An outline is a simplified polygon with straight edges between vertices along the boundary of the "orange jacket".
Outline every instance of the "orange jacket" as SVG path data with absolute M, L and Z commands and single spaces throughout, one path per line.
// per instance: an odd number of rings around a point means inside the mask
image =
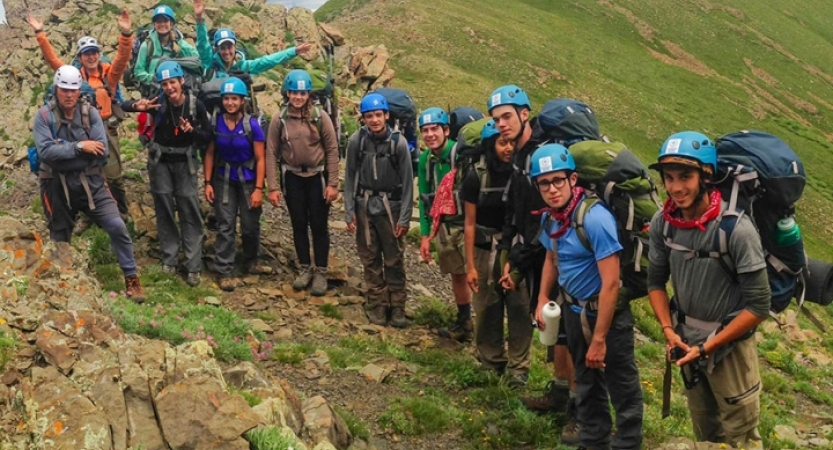
M 80 68 L 82 76 L 96 92 L 96 101 L 102 119 L 106 121 L 112 114 L 112 100 L 110 94 L 104 87 L 104 82 L 102 76 L 106 77 L 110 87 L 115 90 L 128 66 L 131 57 L 133 37 L 120 34 L 116 56 L 112 63 L 100 62 L 97 74 L 88 74 L 85 68 Z M 45 33 L 38 33 L 36 37 L 46 62 L 54 71 L 66 64 L 57 56 L 53 47 L 47 38 Z

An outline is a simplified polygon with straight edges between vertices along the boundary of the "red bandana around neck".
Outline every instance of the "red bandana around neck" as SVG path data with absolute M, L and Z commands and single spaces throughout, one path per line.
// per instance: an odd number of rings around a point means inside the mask
M 559 229 L 550 234 L 550 238 L 557 239 L 563 236 L 569 229 L 572 215 L 576 207 L 584 196 L 584 188 L 575 185 L 572 190 L 572 196 L 568 204 L 559 211 L 550 207 L 543 208 L 532 212 L 535 215 L 549 214 L 552 219 L 553 220 L 561 224 Z
M 679 209 L 670 197 L 666 199 L 662 212 L 663 217 L 668 223 L 676 228 L 683 229 L 697 228 L 701 231 L 706 231 L 706 224 L 720 215 L 721 209 L 722 196 L 718 190 L 714 189 L 709 197 L 709 204 L 707 209 L 701 217 L 693 220 L 685 220 L 680 217 L 673 216 Z

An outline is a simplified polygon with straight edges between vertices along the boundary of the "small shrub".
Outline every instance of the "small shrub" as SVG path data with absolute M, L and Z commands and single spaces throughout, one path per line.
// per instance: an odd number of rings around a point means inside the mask
M 265 427 L 252 430 L 246 433 L 245 438 L 249 441 L 251 450 L 288 450 L 299 447 L 296 437 L 285 434 L 280 427 Z
M 17 343 L 13 335 L 8 334 L 4 331 L 0 329 L 0 373 L 4 372 L 8 363 L 11 361 L 16 351 Z
M 82 236 L 88 241 L 88 245 L 87 249 L 89 258 L 90 265 L 94 267 L 103 265 L 112 264 L 117 262 L 116 255 L 112 249 L 109 235 L 102 229 L 96 226 L 92 226 L 84 232 Z
M 309 355 L 315 351 L 315 347 L 309 344 L 293 343 L 279 343 L 273 348 L 271 358 L 282 363 L 295 365 L 300 363 Z
M 369 430 L 363 422 L 350 411 L 343 408 L 337 405 L 333 405 L 333 408 L 338 415 L 344 420 L 347 425 L 350 432 L 353 437 L 365 440 L 369 438 L 370 434 Z
M 443 406 L 437 399 L 427 398 L 408 398 L 399 400 L 388 407 L 378 420 L 381 425 L 403 435 L 411 435 L 432 434 L 444 431 L 451 423 L 452 416 L 448 409 Z
M 416 324 L 430 327 L 431 328 L 441 328 L 449 325 L 453 323 L 456 317 L 456 311 L 454 306 L 440 301 L 434 298 L 424 297 L 420 297 L 419 300 L 420 303 L 415 310 L 414 320 Z
M 324 304 L 319 307 L 319 311 L 326 317 L 335 319 L 339 320 L 343 319 L 343 315 L 337 306 L 330 304 Z
M 263 401 L 260 397 L 246 391 L 242 390 L 234 389 L 233 388 L 228 391 L 231 395 L 237 394 L 244 398 L 247 402 L 250 407 L 258 406 Z

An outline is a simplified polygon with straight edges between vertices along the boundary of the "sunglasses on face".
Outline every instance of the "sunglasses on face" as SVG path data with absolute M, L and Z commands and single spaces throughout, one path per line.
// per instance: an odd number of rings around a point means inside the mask
M 568 177 L 555 177 L 549 180 L 541 179 L 536 181 L 535 185 L 540 192 L 546 192 L 552 189 L 552 187 L 559 189 L 565 186 L 568 179 Z

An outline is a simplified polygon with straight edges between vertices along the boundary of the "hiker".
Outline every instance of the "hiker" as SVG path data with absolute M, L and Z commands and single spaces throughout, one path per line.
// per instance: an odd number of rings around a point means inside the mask
M 120 32 L 116 56 L 112 62 L 102 61 L 101 47 L 95 38 L 88 36 L 81 37 L 77 43 L 75 57 L 80 64 L 79 68 L 83 79 L 95 90 L 96 104 L 106 129 L 109 154 L 107 162 L 103 170 L 111 194 L 116 202 L 118 210 L 123 219 L 129 214 L 124 183 L 122 177 L 123 170 L 120 158 L 120 144 L 118 131 L 120 107 L 116 106 L 116 91 L 122 76 L 127 68 L 131 56 L 132 36 L 132 22 L 126 10 L 122 11 L 117 21 Z M 26 20 L 33 29 L 47 65 L 56 70 L 65 64 L 58 56 L 43 30 L 43 24 L 30 12 Z
M 339 159 L 337 138 L 331 118 L 311 101 L 312 81 L 310 75 L 302 70 L 292 70 L 284 79 L 283 90 L 286 106 L 272 118 L 267 135 L 266 171 L 269 190 L 268 201 L 277 208 L 283 191 L 293 230 L 294 243 L 301 270 L 292 287 L 297 291 L 309 288 L 313 296 L 324 296 L 327 291 L 327 274 L 330 246 L 328 220 L 331 204 L 338 198 L 339 172 Z M 315 264 L 311 265 L 309 233 L 311 229 Z
M 441 181 L 451 169 L 451 155 L 455 142 L 449 138 L 449 116 L 443 109 L 436 107 L 425 109 L 419 116 L 418 124 L 427 148 L 421 152 L 418 164 L 418 180 L 421 242 L 420 253 L 423 260 L 428 263 L 432 260 L 430 235 L 432 219 L 428 215 L 430 210 L 429 197 L 436 192 Z M 452 327 L 439 329 L 438 334 L 442 337 L 453 339 L 462 342 L 470 342 L 473 337 L 473 325 L 471 311 L 471 297 L 469 288 L 466 283 L 466 262 L 464 257 L 463 238 L 463 230 L 442 225 L 434 241 L 440 272 L 451 276 L 452 289 L 457 307 L 457 319 Z
M 496 256 L 497 246 L 504 221 L 506 205 L 501 196 L 513 172 L 511 161 L 514 148 L 511 142 L 499 133 L 493 121 L 489 120 L 481 131 L 482 159 L 464 175 L 460 190 L 465 210 L 465 259 L 467 271 L 467 286 L 474 292 L 473 301 L 476 314 L 476 344 L 481 365 L 502 375 L 507 372 L 509 387 L 522 387 L 527 383 L 531 360 L 532 325 L 530 320 L 529 301 L 524 290 L 505 290 L 498 282 L 501 274 L 500 261 Z M 508 333 L 508 353 L 504 341 L 504 316 L 506 317 Z
M 243 250 L 244 272 L 254 274 L 271 273 L 271 269 L 265 271 L 258 262 L 258 253 L 260 242 L 260 219 L 262 211 L 265 172 L 264 133 L 257 118 L 245 113 L 245 102 L 249 94 L 245 82 L 232 76 L 224 82 L 221 92 L 224 112 L 214 119 L 214 140 L 208 144 L 204 165 L 206 200 L 213 205 L 218 224 L 218 230 L 215 245 L 215 270 L 219 275 L 219 286 L 223 291 L 232 292 L 239 282 L 233 275 L 236 251 L 235 240 L 237 220 L 240 218 Z
M 202 66 L 208 75 L 206 81 L 216 78 L 226 78 L 230 76 L 229 71 L 240 71 L 253 75 L 257 75 L 277 66 L 282 63 L 311 50 L 311 44 L 306 43 L 251 60 L 247 60 L 245 53 L 238 50 L 236 34 L 229 28 L 220 28 L 215 31 L 213 37 L 213 43 L 209 42 L 208 30 L 203 15 L 205 8 L 205 0 L 194 0 L 193 5 L 196 24 L 196 44 Z
M 694 433 L 698 441 L 708 441 L 735 445 L 761 441 L 759 430 L 761 383 L 754 331 L 769 314 L 771 294 L 761 241 L 752 221 L 745 214 L 739 217 L 728 243 L 728 253 L 735 266 L 735 273 L 726 273 L 718 258 L 690 258 L 684 246 L 693 249 L 710 249 L 719 230 L 722 216 L 727 207 L 719 191 L 711 185 L 717 166 L 717 152 L 713 142 L 703 134 L 689 131 L 672 135 L 663 143 L 656 163 L 649 167 L 660 172 L 668 197 L 661 212 L 656 214 L 650 226 L 651 247 L 648 274 L 649 299 L 667 341 L 667 359 L 682 368 Z M 674 297 L 670 300 L 665 287 L 670 276 L 673 280 Z M 673 243 L 663 237 L 668 226 L 674 229 Z
M 384 96 L 372 92 L 361 100 L 360 111 L 364 125 L 349 138 L 344 185 L 345 217 L 349 231 L 356 232 L 358 253 L 364 267 L 364 275 L 367 286 L 367 314 L 372 324 L 385 325 L 388 321 L 387 315 L 390 311 L 390 326 L 404 329 L 408 324 L 404 309 L 407 296 L 405 288 L 406 278 L 404 267 L 404 237 L 408 231 L 412 214 L 413 178 L 410 154 L 406 140 L 397 132 L 393 132 L 387 124 L 389 109 L 388 103 Z
M 81 72 L 73 66 L 65 65 L 56 70 L 53 80 L 54 99 L 47 105 L 39 109 L 34 121 L 34 139 L 40 164 L 38 173 L 41 199 L 51 239 L 56 242 L 70 242 L 78 211 L 82 211 L 97 225 L 108 233 L 114 251 L 125 278 L 125 295 L 137 303 L 144 302 L 144 293 L 138 277 L 132 242 L 127 228 L 120 216 L 115 202 L 107 190 L 101 172 L 102 163 L 107 160 L 108 151 L 105 127 L 97 110 L 79 99 L 82 80 Z
M 175 14 L 169 6 L 159 5 L 154 8 L 152 18 L 153 28 L 140 46 L 136 58 L 133 76 L 140 86 L 144 86 L 143 95 L 153 91 L 146 88 L 154 84 L 154 75 L 162 57 L 176 58 L 193 56 L 198 57 L 198 53 L 194 46 L 187 42 L 176 28 L 176 21 Z
M 580 428 L 578 445 L 582 448 L 640 449 L 642 440 L 643 397 L 634 354 L 634 320 L 629 305 L 617 308 L 620 284 L 619 252 L 624 248 L 619 242 L 615 217 L 601 204 L 591 203 L 586 213 L 583 227 L 592 249 L 585 247 L 573 225 L 584 201 L 591 200 L 577 184 L 578 178 L 575 162 L 568 149 L 559 144 L 547 144 L 533 152 L 529 177 L 548 206 L 544 210 L 544 225 L 539 240 L 547 251 L 541 279 L 541 291 L 548 292 L 558 285 L 565 300 L 562 308 L 568 347 L 573 358 L 576 390 L 575 405 Z M 546 330 L 543 314 L 544 303 L 539 301 L 535 314 L 539 329 Z M 611 440 L 612 423 L 609 411 L 611 402 L 616 415 L 616 432 Z
M 163 273 L 173 274 L 177 271 L 180 240 L 185 254 L 184 269 L 187 274 L 186 281 L 189 286 L 197 286 L 200 282 L 203 230 L 203 226 L 200 213 L 197 175 L 198 167 L 196 148 L 203 148 L 213 138 L 205 106 L 184 87 L 184 74 L 180 65 L 173 61 L 165 61 L 156 68 L 156 80 L 161 86 L 163 98 L 142 99 L 137 101 L 126 101 L 122 105 L 126 112 L 155 112 L 148 114 L 150 123 L 141 137 L 148 150 L 148 173 L 154 206 Z M 178 215 L 180 227 L 174 221 Z
M 504 224 L 500 249 L 509 256 L 499 283 L 507 290 L 520 288 L 516 285 L 523 280 L 531 303 L 530 310 L 535 310 L 535 304 L 549 301 L 551 292 L 540 289 L 540 276 L 544 263 L 546 252 L 537 239 L 540 228 L 540 216 L 533 213 L 547 206 L 530 182 L 528 175 L 528 167 L 531 156 L 541 143 L 532 133 L 536 120 L 530 119 L 531 104 L 525 91 L 516 85 L 507 85 L 496 89 L 488 99 L 487 106 L 500 134 L 514 145 L 512 163 L 514 168 L 507 194 L 507 213 Z M 548 350 L 547 362 L 553 362 L 555 379 L 547 385 L 543 396 L 521 398 L 527 408 L 538 412 L 563 411 L 566 406 L 570 420 L 562 432 L 561 439 L 565 444 L 578 441 L 578 426 L 571 407 L 572 362 L 566 344 L 566 337 L 562 333 L 557 344 Z

